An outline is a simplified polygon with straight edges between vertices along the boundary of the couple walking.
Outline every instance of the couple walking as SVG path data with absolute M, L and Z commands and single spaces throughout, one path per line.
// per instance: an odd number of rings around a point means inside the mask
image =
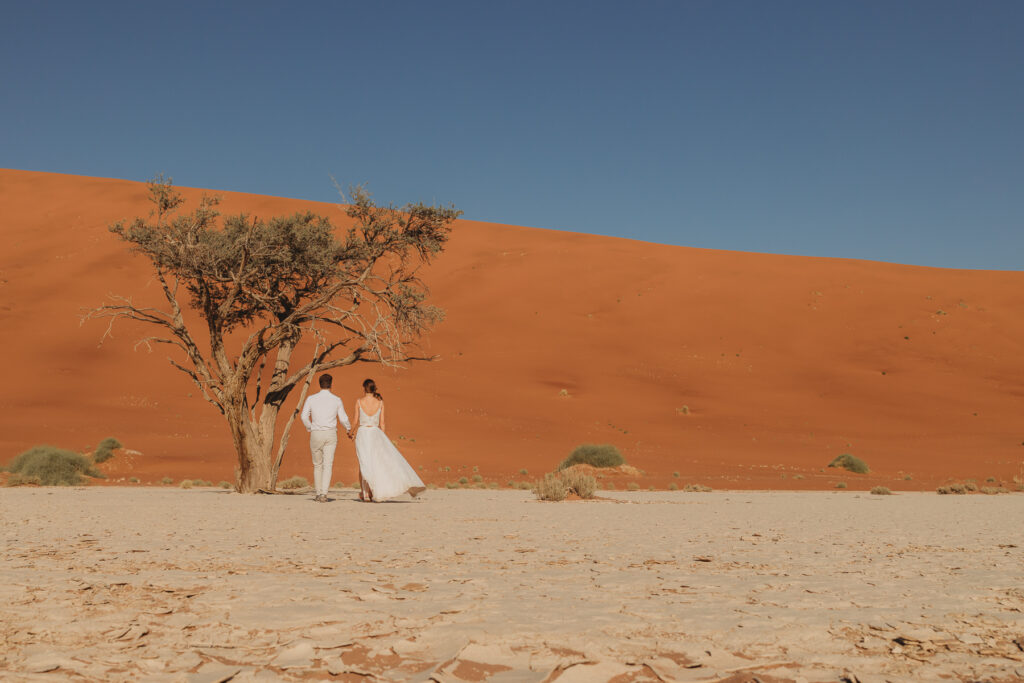
M 364 395 L 356 401 L 355 428 L 350 424 L 341 399 L 331 392 L 333 379 L 328 373 L 319 377 L 320 392 L 306 399 L 301 414 L 302 421 L 310 435 L 310 446 L 314 468 L 314 480 L 317 502 L 327 502 L 327 493 L 330 485 L 335 451 L 337 444 L 337 421 L 341 422 L 346 429 L 348 437 L 354 440 L 360 475 L 360 500 L 378 502 L 407 493 L 414 497 L 426 489 L 422 481 L 385 434 L 384 405 L 374 381 L 370 378 L 363 382 Z

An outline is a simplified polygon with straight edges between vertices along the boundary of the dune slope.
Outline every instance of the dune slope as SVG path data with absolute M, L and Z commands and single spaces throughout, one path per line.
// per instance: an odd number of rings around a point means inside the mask
M 374 375 L 388 403 L 390 435 L 427 480 L 442 484 L 478 472 L 488 481 L 528 480 L 552 468 L 579 442 L 614 442 L 645 475 L 638 480 L 643 487 L 700 482 L 719 488 L 830 488 L 844 480 L 852 490 L 882 483 L 892 488 L 930 488 L 953 477 L 1009 482 L 1024 466 L 1024 272 L 954 271 L 871 262 L 701 250 L 555 231 L 459 220 L 449 248 L 425 275 L 447 317 L 425 344 L 441 361 L 397 370 L 361 366 L 334 372 L 349 406 L 363 378 Z M 4 247 L 0 262 L 0 344 L 7 360 L 0 392 L 0 463 L 38 442 L 84 450 L 110 434 L 137 451 L 132 467 L 143 482 L 172 478 L 232 479 L 235 459 L 224 422 L 183 375 L 166 364 L 164 349 L 133 348 L 145 329 L 121 323 L 101 346 L 102 322 L 79 323 L 81 309 L 101 303 L 108 293 L 155 296 L 147 267 L 106 230 L 109 223 L 149 212 L 144 183 L 9 170 L 0 170 L 0 209 Z M 343 222 L 337 205 L 219 191 L 224 213 L 278 214 L 310 209 Z M 294 429 L 282 474 L 310 475 L 304 430 Z M 843 451 L 867 460 L 873 473 L 858 476 L 824 467 Z M 357 473 L 350 445 L 341 445 L 334 478 L 351 482 Z M 192 202 L 202 191 L 184 189 Z

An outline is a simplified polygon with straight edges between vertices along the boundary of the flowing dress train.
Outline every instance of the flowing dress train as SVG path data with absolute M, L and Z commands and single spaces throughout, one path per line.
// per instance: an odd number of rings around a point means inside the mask
M 362 478 L 371 492 L 374 501 L 382 501 L 408 493 L 414 497 L 426 489 L 425 485 L 384 432 L 379 428 L 379 419 L 383 408 L 383 404 L 374 415 L 367 415 L 361 405 L 357 405 L 359 416 L 359 428 L 355 437 L 355 448 Z

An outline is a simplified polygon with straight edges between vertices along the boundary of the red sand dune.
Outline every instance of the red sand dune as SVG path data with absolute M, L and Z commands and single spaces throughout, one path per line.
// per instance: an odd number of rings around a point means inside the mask
M 448 249 L 426 275 L 436 301 L 449 315 L 426 343 L 443 360 L 395 371 L 365 365 L 334 371 L 342 396 L 350 405 L 364 376 L 374 375 L 388 403 L 390 435 L 426 479 L 441 484 L 479 471 L 488 482 L 531 478 L 550 470 L 579 442 L 614 442 L 644 474 L 642 487 L 699 482 L 718 488 L 831 488 L 840 480 L 856 490 L 881 483 L 894 489 L 931 488 L 951 478 L 1011 480 L 1024 466 L 1024 272 L 958 271 L 859 261 L 702 250 L 563 232 L 459 220 Z M 147 213 L 146 186 L 134 182 L 0 169 L 0 206 L 5 241 L 0 266 L 0 340 L 6 361 L 0 398 L 0 463 L 38 442 L 84 450 L 110 434 L 137 451 L 133 471 L 143 482 L 189 477 L 233 479 L 234 456 L 225 424 L 184 376 L 166 364 L 164 349 L 132 351 L 143 328 L 119 323 L 113 339 L 99 347 L 103 322 L 78 323 L 81 309 L 101 303 L 108 292 L 154 296 L 147 265 L 106 230 L 109 223 Z M 224 192 L 222 210 L 262 216 L 310 209 L 343 222 L 336 205 Z M 311 475 L 304 429 L 294 428 L 282 475 Z M 821 468 L 843 451 L 862 457 L 874 471 L 867 477 Z M 338 452 L 334 479 L 355 480 L 354 454 L 346 441 Z M 200 190 L 183 190 L 194 201 Z

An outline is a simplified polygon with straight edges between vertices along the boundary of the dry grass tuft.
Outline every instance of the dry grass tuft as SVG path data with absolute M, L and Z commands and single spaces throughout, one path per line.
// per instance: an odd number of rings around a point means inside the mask
M 560 477 L 552 473 L 547 473 L 544 478 L 536 483 L 535 490 L 535 495 L 539 500 L 552 501 L 562 501 L 567 497 L 568 491 L 564 483 Z

